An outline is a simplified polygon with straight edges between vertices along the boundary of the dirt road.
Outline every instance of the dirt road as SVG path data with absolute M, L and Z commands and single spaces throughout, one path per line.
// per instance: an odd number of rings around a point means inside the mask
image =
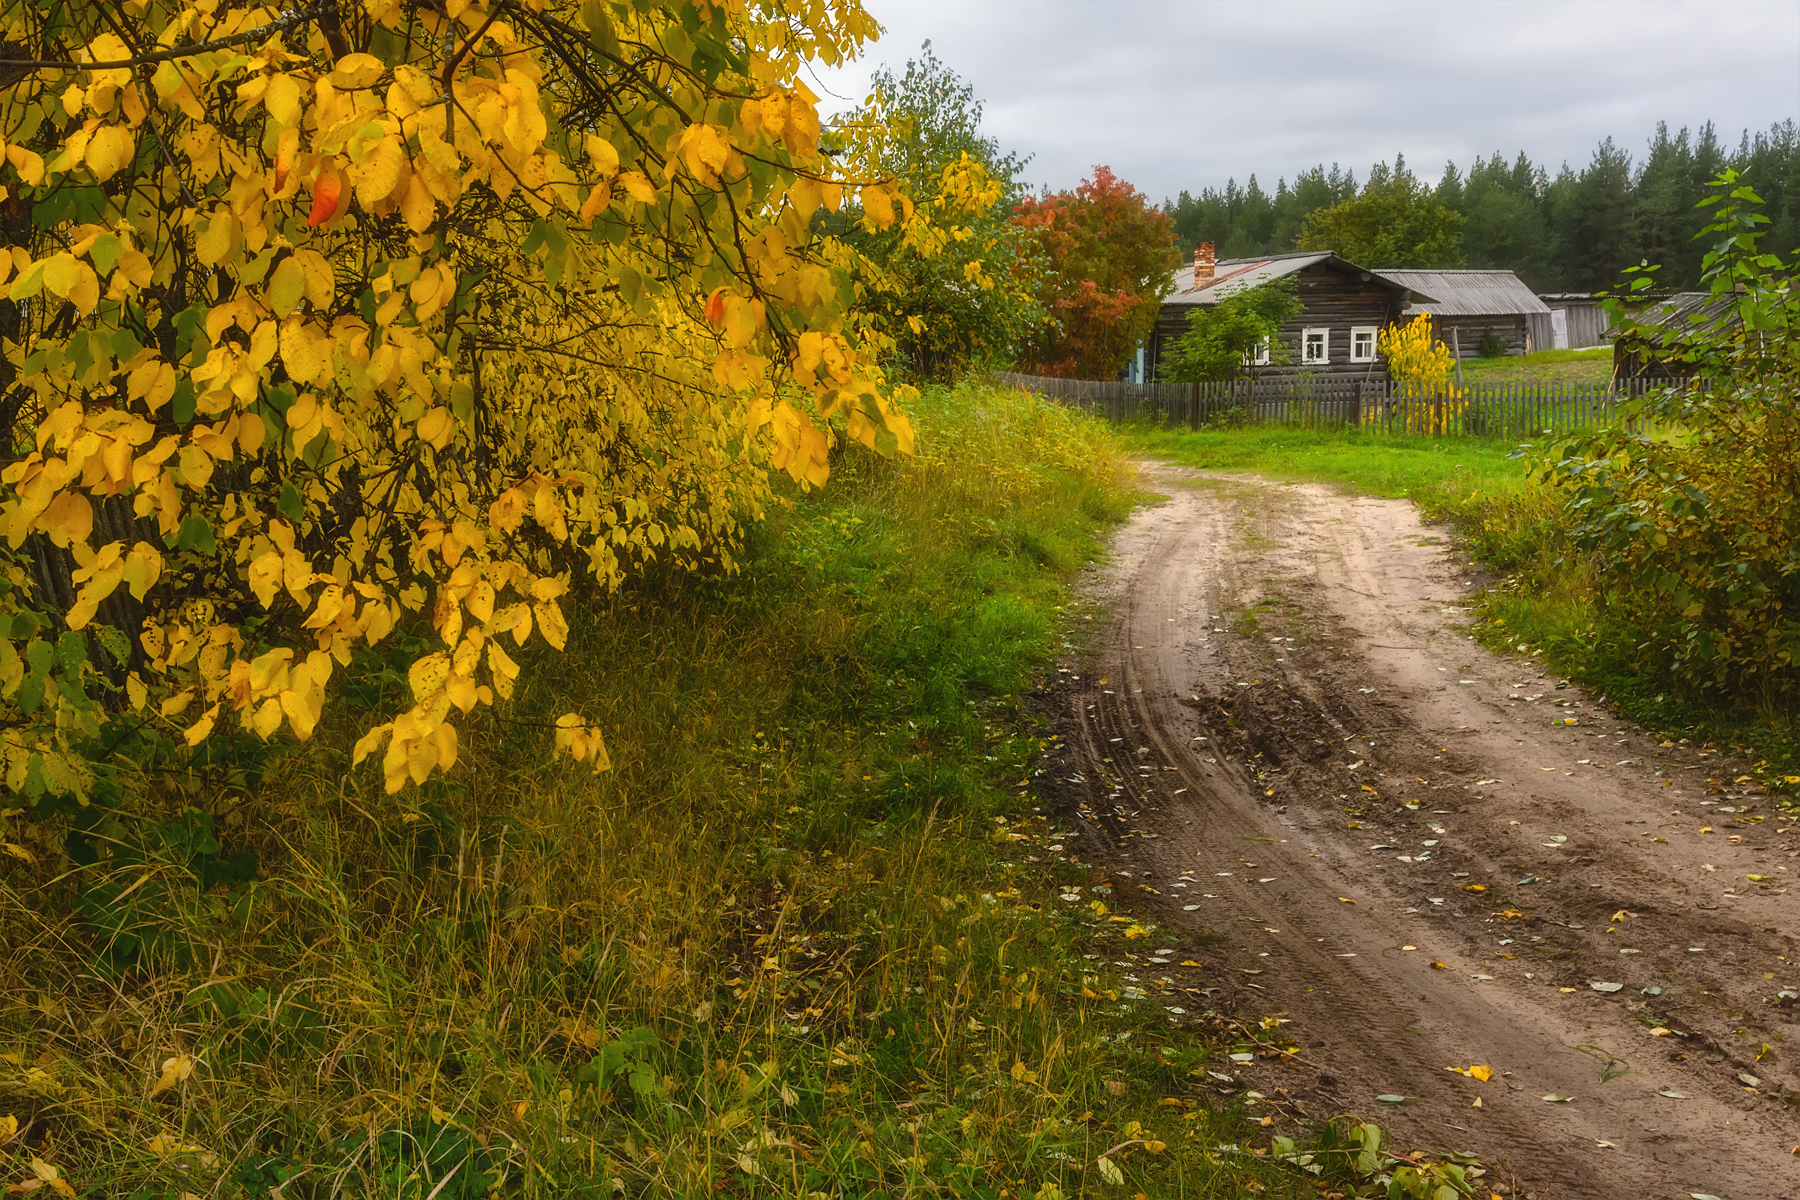
M 1120 964 L 1191 989 L 1208 1006 L 1252 1016 L 1283 1014 L 1304 1062 L 1247 1063 L 1221 1091 L 1251 1089 L 1317 1117 L 1348 1110 L 1392 1128 L 1404 1146 L 1479 1152 L 1508 1196 L 1753 1199 L 1800 1195 L 1800 1018 L 1796 824 L 1739 778 L 1742 765 L 1683 745 L 1660 744 L 1533 664 L 1488 653 L 1463 632 L 1475 581 L 1444 538 L 1403 503 L 1146 463 L 1149 484 L 1171 498 L 1138 510 L 1089 588 L 1112 620 L 1089 657 L 1068 659 L 1052 694 L 1066 751 L 1047 772 L 1078 817 L 1079 847 L 1117 903 L 1182 937 L 1187 971 L 1121 950 Z M 1445 1069 L 1491 1065 L 1486 1083 Z

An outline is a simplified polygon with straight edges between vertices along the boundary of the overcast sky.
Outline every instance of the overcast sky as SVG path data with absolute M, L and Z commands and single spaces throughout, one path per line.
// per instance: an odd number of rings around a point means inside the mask
M 972 85 L 985 106 L 985 130 L 1006 148 L 1033 156 L 1024 176 L 1034 187 L 1071 188 L 1097 164 L 1107 164 L 1155 201 L 1255 174 L 1266 188 L 1316 164 L 1340 163 L 1365 179 L 1370 163 L 1403 152 L 1412 168 L 1434 181 L 1449 158 L 1465 169 L 1477 154 L 1526 152 L 1553 173 L 1565 160 L 1579 169 L 1608 134 L 1638 158 L 1658 119 L 1675 129 L 1712 120 L 1733 147 L 1743 131 L 1800 116 L 1800 0 L 1411 2 L 1380 0 L 864 0 L 887 31 L 859 62 L 817 76 L 838 97 L 860 102 L 874 66 L 902 67 L 927 38 L 942 61 Z M 828 112 L 848 106 L 828 93 L 820 106 Z

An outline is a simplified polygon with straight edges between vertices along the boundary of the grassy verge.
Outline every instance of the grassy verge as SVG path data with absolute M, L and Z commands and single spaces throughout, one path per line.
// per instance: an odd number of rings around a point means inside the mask
M 1606 346 L 1580 349 L 1539 351 L 1524 355 L 1472 359 L 1464 362 L 1462 367 L 1464 380 L 1469 383 L 1530 384 L 1561 382 L 1603 382 L 1610 378 L 1613 367 L 1612 347 Z
M 1026 783 L 1039 743 L 1018 698 L 1066 635 L 1067 581 L 1132 502 L 1121 443 L 1100 424 L 1012 393 L 966 387 L 926 397 L 917 458 L 892 464 L 847 452 L 824 494 L 796 495 L 757 532 L 737 577 L 645 580 L 619 595 L 571 604 L 568 653 L 533 660 L 509 709 L 467 728 L 457 771 L 415 792 L 388 798 L 371 763 L 352 769 L 348 719 L 285 755 L 252 751 L 134 782 L 128 806 L 26 828 L 9 809 L 0 916 L 0 1157 L 16 1179 L 91 1197 L 395 1197 L 716 1195 L 1016 1197 L 1314 1195 L 1249 1144 L 1271 1133 L 1209 1086 L 1199 1004 L 1120 974 L 1173 937 L 1115 917 Z M 545 722 L 572 698 L 606 730 L 613 769 L 602 775 L 544 756 Z M 374 666 L 355 684 L 364 726 L 394 699 L 399 681 Z M 1273 1054 L 1265 1033 L 1212 1021 L 1238 1051 Z
M 1491 649 L 1540 657 L 1549 669 L 1593 688 L 1629 717 L 1666 735 L 1740 749 L 1755 765 L 1759 783 L 1777 792 L 1800 793 L 1800 740 L 1796 736 L 1800 706 L 1795 697 L 1771 694 L 1728 701 L 1697 691 L 1643 652 L 1649 636 L 1617 616 L 1616 591 L 1630 583 L 1606 575 L 1598 558 L 1571 544 L 1559 498 L 1529 474 L 1511 442 L 1394 437 L 1348 430 L 1305 430 L 1266 426 L 1192 431 L 1139 428 L 1124 434 L 1131 449 L 1196 467 L 1257 472 L 1277 479 L 1319 481 L 1415 502 L 1428 519 L 1449 521 L 1473 556 L 1504 576 L 1482 599 L 1473 630 Z

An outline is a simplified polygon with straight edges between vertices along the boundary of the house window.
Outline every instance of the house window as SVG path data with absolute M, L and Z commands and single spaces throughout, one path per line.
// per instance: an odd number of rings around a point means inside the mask
M 1377 327 L 1353 327 L 1351 331 L 1352 342 L 1351 351 L 1351 362 L 1356 363 L 1367 363 L 1375 361 L 1377 333 Z
M 1329 334 L 1327 329 L 1315 328 L 1308 328 L 1303 331 L 1303 364 L 1325 364 L 1329 362 Z
M 1243 362 L 1246 367 L 1261 367 L 1269 365 L 1271 358 L 1270 340 L 1266 338 L 1244 354 Z

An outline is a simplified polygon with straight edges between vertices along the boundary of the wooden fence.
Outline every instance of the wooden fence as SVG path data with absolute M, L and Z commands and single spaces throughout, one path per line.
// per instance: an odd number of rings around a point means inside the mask
M 1389 382 L 1327 376 L 1287 376 L 1217 383 L 1136 385 L 1112 381 L 1089 381 L 997 373 L 995 381 L 1037 393 L 1057 402 L 1116 420 L 1198 428 L 1205 425 L 1261 422 L 1297 426 L 1353 426 L 1395 433 L 1525 437 L 1611 423 L 1621 402 L 1643 394 L 1657 384 L 1642 380 L 1596 383 L 1566 382 L 1532 385 L 1468 384 L 1453 398 L 1416 396 Z

